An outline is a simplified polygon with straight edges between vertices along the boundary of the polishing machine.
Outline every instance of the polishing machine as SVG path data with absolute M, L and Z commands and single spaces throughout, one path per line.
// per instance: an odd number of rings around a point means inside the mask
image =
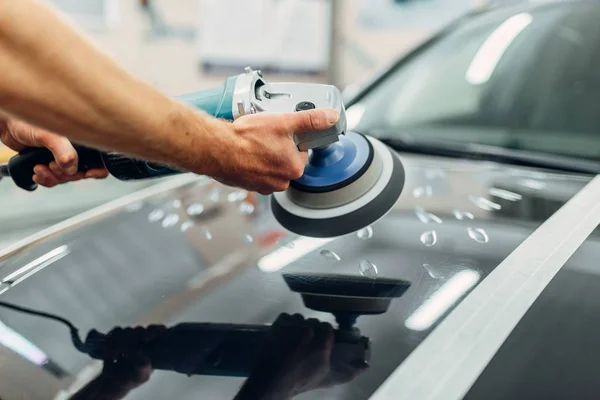
M 340 91 L 335 86 L 320 84 L 267 82 L 262 76 L 261 72 L 246 68 L 245 73 L 227 78 L 222 86 L 178 97 L 179 100 L 218 118 L 232 121 L 247 114 L 293 112 L 321 108 L 332 108 L 340 112 L 340 118 L 335 125 L 323 131 L 301 133 L 294 135 L 294 141 L 299 151 L 309 151 L 309 161 L 301 178 L 292 182 L 286 191 L 274 194 L 271 199 L 271 206 L 274 216 L 285 228 L 299 235 L 315 237 L 336 237 L 358 230 L 375 222 L 385 215 L 396 204 L 404 185 L 404 169 L 397 154 L 378 140 L 355 132 L 347 131 L 345 110 Z M 103 152 L 76 145 L 79 157 L 79 171 L 105 167 L 111 175 L 121 180 L 133 180 L 162 177 L 183 172 L 154 163 L 136 159 L 112 152 Z M 49 150 L 41 148 L 28 148 L 16 155 L 5 165 L 0 165 L 0 177 L 11 177 L 18 186 L 29 191 L 35 190 L 37 186 L 32 180 L 34 167 L 40 164 L 47 165 L 54 159 Z

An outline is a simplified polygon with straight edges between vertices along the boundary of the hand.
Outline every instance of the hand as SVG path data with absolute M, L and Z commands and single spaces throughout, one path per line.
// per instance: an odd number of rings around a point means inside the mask
M 231 124 L 220 120 L 209 143 L 208 160 L 208 172 L 204 168 L 203 173 L 226 185 L 239 187 L 264 194 L 286 190 L 291 180 L 300 178 L 308 161 L 308 152 L 299 152 L 293 139 L 294 134 L 324 130 L 334 125 L 339 120 L 339 113 L 329 109 L 315 109 L 306 111 L 287 113 L 262 113 L 243 116 Z M 206 160 L 198 160 L 198 162 L 206 162 Z
M 0 141 L 10 148 L 15 151 L 20 151 L 27 147 L 45 147 L 49 149 L 55 157 L 55 161 L 51 162 L 49 166 L 41 165 L 35 166 L 34 170 L 33 181 L 42 186 L 51 187 L 67 182 L 90 178 L 100 179 L 108 177 L 108 171 L 105 169 L 92 169 L 84 173 L 77 171 L 78 161 L 78 155 L 70 141 L 64 137 L 38 128 L 23 122 L 11 119 L 4 119 L 0 116 Z
M 272 326 L 264 347 L 261 352 L 262 356 L 237 396 L 235 400 L 256 399 L 266 400 L 275 399 L 290 399 L 304 392 L 324 388 L 349 382 L 367 369 L 368 364 L 352 365 L 338 365 L 332 366 L 331 357 L 335 339 L 333 328 L 329 323 L 321 322 L 313 318 L 306 320 L 298 313 L 292 316 L 284 313 L 279 316 Z

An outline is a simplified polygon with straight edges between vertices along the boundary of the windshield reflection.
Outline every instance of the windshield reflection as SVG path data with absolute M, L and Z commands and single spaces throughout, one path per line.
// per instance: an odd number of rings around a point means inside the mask
M 511 149 L 600 160 L 597 133 L 600 127 L 596 106 L 600 100 L 596 67 L 600 37 L 596 22 L 600 16 L 600 8 L 597 3 L 578 3 L 576 7 L 570 4 L 558 2 L 527 6 L 527 13 L 522 6 L 491 11 L 467 20 L 399 63 L 393 72 L 381 83 L 374 87 L 349 108 L 349 129 L 371 134 L 379 132 L 386 138 L 402 137 L 435 142 L 474 143 Z

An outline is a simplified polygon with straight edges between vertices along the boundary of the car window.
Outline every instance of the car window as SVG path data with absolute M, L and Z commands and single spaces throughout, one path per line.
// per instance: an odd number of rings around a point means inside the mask
M 380 129 L 393 132 L 439 141 L 474 142 L 505 147 L 600 159 L 598 105 L 600 101 L 600 79 L 597 70 L 600 41 L 600 28 L 597 23 L 600 13 L 598 5 L 577 3 L 577 7 L 556 4 L 546 5 L 524 11 L 520 8 L 491 12 L 462 24 L 398 67 L 384 82 L 376 86 L 356 106 L 362 115 L 355 130 L 367 132 Z

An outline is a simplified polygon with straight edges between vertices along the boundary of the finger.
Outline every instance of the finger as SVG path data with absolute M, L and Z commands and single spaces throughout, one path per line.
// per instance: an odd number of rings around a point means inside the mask
M 75 175 L 69 176 L 64 175 L 59 177 L 59 179 L 61 182 L 62 183 L 70 182 L 82 180 L 86 178 L 84 173 L 82 172 L 77 172 Z
M 340 118 L 340 114 L 333 109 L 312 109 L 314 110 L 309 110 L 285 114 L 286 127 L 289 134 L 293 134 L 305 132 L 321 131 L 329 128 L 335 124 Z
M 12 133 L 13 129 L 13 122 L 8 119 L 0 117 L 0 138 L 3 144 L 4 144 L 11 149 L 18 152 L 22 150 L 27 147 L 27 146 L 15 139 Z
M 290 182 L 289 180 L 285 179 L 274 179 L 269 182 L 269 187 L 268 188 L 273 192 L 282 192 L 288 189 Z
M 73 175 L 77 172 L 78 166 L 78 155 L 75 149 L 71 143 L 67 138 L 46 131 L 36 130 L 34 134 L 40 144 L 49 149 L 53 154 L 57 164 L 63 171 L 66 175 Z
M 300 157 L 302 161 L 304 166 L 306 166 L 307 165 L 309 160 L 309 156 L 307 151 L 304 151 L 300 152 Z
M 48 166 L 42 165 L 36 165 L 33 171 L 34 175 L 38 176 L 39 184 L 46 187 L 53 187 L 59 184 L 59 180 L 50 169 Z
M 54 173 L 55 176 L 60 177 L 64 174 L 62 170 L 55 161 L 52 161 L 49 165 L 50 170 Z
M 282 192 L 286 190 L 289 186 L 290 181 L 285 179 L 265 179 L 265 181 L 261 183 L 253 190 L 263 195 L 267 195 L 271 194 L 275 192 Z
M 272 190 L 266 189 L 257 189 L 257 192 L 262 195 L 266 196 L 272 194 L 273 192 Z
M 85 178 L 94 179 L 103 179 L 108 177 L 109 175 L 109 171 L 104 168 L 98 168 L 96 169 L 92 169 L 88 170 L 85 174 Z
M 315 333 L 312 345 L 315 352 L 320 358 L 320 362 L 325 363 L 330 362 L 331 353 L 334 343 L 334 334 L 332 326 L 330 324 L 323 322 L 318 322 L 314 329 L 315 329 Z
M 51 188 L 57 185 L 57 184 L 54 183 L 49 181 L 47 178 L 43 178 L 37 175 L 34 175 L 32 178 L 33 182 L 34 182 L 40 186 Z
M 282 324 L 286 324 L 290 321 L 291 317 L 292 316 L 286 313 L 283 313 L 279 315 L 273 324 L 273 326 L 281 325 Z

